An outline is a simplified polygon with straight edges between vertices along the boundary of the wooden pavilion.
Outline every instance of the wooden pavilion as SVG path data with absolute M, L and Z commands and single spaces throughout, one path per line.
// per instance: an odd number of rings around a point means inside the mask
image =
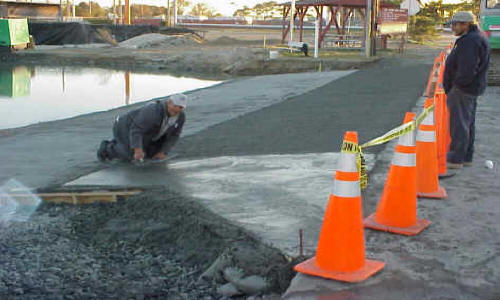
M 321 46 L 326 34 L 330 31 L 333 24 L 338 35 L 346 35 L 346 26 L 348 19 L 354 11 L 358 12 L 362 17 L 363 21 L 365 21 L 366 11 L 366 0 L 298 0 L 296 3 L 295 12 L 293 17 L 294 21 L 298 18 L 299 22 L 299 39 L 302 43 L 303 35 L 303 31 L 304 19 L 310 8 L 313 8 L 316 12 L 316 16 L 321 20 L 319 30 L 319 45 Z M 291 9 L 291 2 L 283 3 L 283 16 L 282 39 L 282 43 L 284 43 L 290 30 L 289 16 Z M 391 3 L 380 1 L 379 4 L 379 8 L 398 8 L 398 6 Z M 324 25 L 322 21 L 326 9 L 329 9 L 330 15 L 330 20 Z

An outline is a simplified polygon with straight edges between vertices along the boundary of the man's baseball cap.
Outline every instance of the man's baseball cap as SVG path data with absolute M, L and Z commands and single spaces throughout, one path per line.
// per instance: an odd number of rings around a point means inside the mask
M 186 95 L 182 94 L 178 93 L 180 94 L 174 94 L 169 97 L 169 101 L 170 99 L 174 105 L 182 107 L 185 109 L 187 106 L 187 102 L 188 98 Z
M 452 17 L 451 22 L 457 22 L 470 23 L 474 23 L 476 22 L 476 18 L 475 17 L 471 12 L 465 11 L 460 11 L 456 13 L 454 13 L 456 14 Z

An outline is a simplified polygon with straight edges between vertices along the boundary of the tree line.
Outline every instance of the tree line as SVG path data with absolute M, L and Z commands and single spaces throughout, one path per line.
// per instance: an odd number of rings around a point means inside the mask
M 190 1 L 186 0 L 177 0 L 177 11 L 178 15 L 193 15 L 191 16 L 218 17 L 223 15 L 221 14 L 207 4 L 203 2 L 192 5 Z M 101 7 L 98 2 L 81 2 L 75 6 L 75 15 L 78 17 L 88 17 L 103 18 L 107 17 L 111 14 L 114 14 L 113 7 Z M 148 18 L 167 14 L 167 8 L 165 7 L 139 4 L 133 4 L 130 6 L 132 17 L 141 17 Z M 71 8 L 67 6 L 62 10 L 66 11 L 66 15 L 71 15 Z M 171 1 L 170 10 L 170 15 L 174 13 L 173 1 Z M 116 8 L 117 12 L 119 9 L 119 1 L 115 0 Z M 121 0 L 122 7 L 124 6 L 125 0 Z

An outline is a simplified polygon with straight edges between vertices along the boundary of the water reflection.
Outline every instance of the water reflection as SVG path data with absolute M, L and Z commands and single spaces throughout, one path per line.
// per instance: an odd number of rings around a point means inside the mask
M 18 97 L 29 96 L 31 87 L 31 77 L 34 76 L 34 70 L 30 68 L 22 66 L 17 67 L 12 67 L 5 69 L 0 69 L 0 96 L 4 96 L 13 98 Z
M 147 74 L 92 68 L 69 68 L 31 67 L 19 66 L 17 67 L 0 69 L 0 129 L 19 127 L 35 123 L 72 117 L 82 114 L 106 110 L 147 100 L 152 98 L 165 96 L 171 94 L 210 86 L 219 82 L 165 75 Z

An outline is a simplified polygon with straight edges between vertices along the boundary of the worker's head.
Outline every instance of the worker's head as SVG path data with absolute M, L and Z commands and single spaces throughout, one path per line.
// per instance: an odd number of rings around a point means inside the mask
M 458 12 L 452 17 L 451 22 L 452 30 L 456 36 L 460 36 L 463 35 L 469 31 L 471 25 L 472 25 L 476 23 L 476 19 L 474 15 L 470 12 L 465 11 L 462 11 Z
M 178 115 L 186 108 L 187 104 L 188 97 L 186 95 L 182 94 L 175 94 L 170 96 L 166 102 L 167 106 L 168 114 L 171 116 L 176 116 Z

